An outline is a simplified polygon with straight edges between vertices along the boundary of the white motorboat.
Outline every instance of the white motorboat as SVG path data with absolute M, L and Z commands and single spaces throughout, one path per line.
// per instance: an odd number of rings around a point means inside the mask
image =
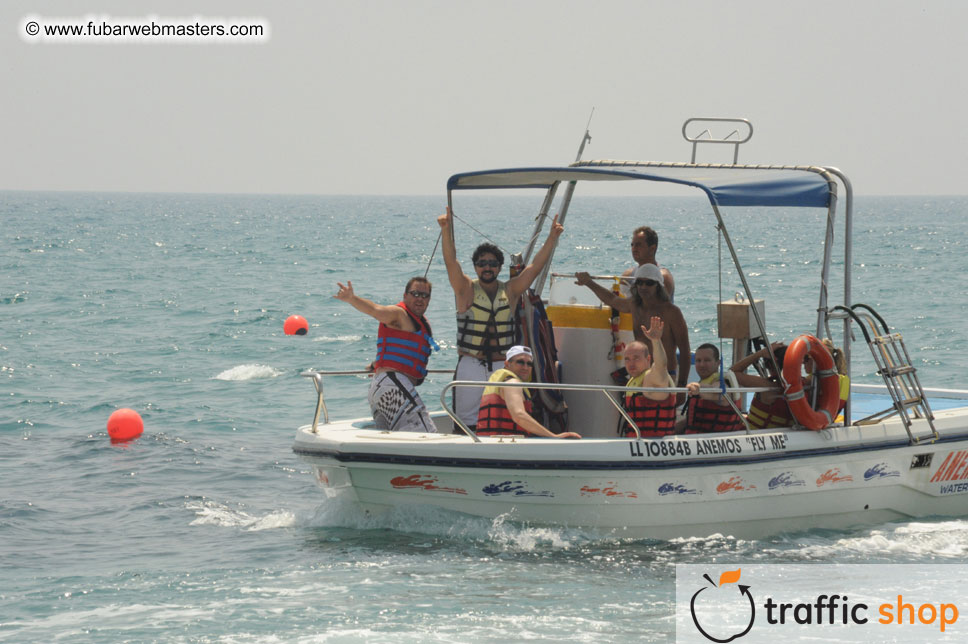
M 298 429 L 293 450 L 310 464 L 327 496 L 345 496 L 372 513 L 408 504 L 427 504 L 479 516 L 609 531 L 625 536 L 663 539 L 719 533 L 748 537 L 815 528 L 842 528 L 897 519 L 968 515 L 968 392 L 924 390 L 903 342 L 871 308 L 851 302 L 851 234 L 853 197 L 849 180 L 837 168 L 814 166 L 760 166 L 695 164 L 695 145 L 710 142 L 739 144 L 753 133 L 746 120 L 736 122 L 750 131 L 743 140 L 701 138 L 688 134 L 689 119 L 682 132 L 693 145 L 693 163 L 581 161 L 562 167 L 514 168 L 456 174 L 448 182 L 448 204 L 456 191 L 498 188 L 530 188 L 546 191 L 532 239 L 536 239 L 559 187 L 564 189 L 558 217 L 564 219 L 576 185 L 583 182 L 660 181 L 693 187 L 705 193 L 750 305 L 739 303 L 741 316 L 749 322 L 748 338 L 767 338 L 763 312 L 747 283 L 719 211 L 728 206 L 822 208 L 828 213 L 815 335 L 830 337 L 833 326 L 849 362 L 853 332 L 861 331 L 884 383 L 876 394 L 855 385 L 842 415 L 813 431 L 801 426 L 710 434 L 677 435 L 654 439 L 614 437 L 623 414 L 612 396 L 625 388 L 612 385 L 613 360 L 605 357 L 617 336 L 608 308 L 577 301 L 566 280 L 555 282 L 549 270 L 537 280 L 539 294 L 550 273 L 552 280 L 546 302 L 563 375 L 561 383 L 528 383 L 529 388 L 561 390 L 568 407 L 568 429 L 583 434 L 583 441 L 477 436 L 457 420 L 446 400 L 449 389 L 481 383 L 451 382 L 440 395 L 443 411 L 433 415 L 441 434 L 379 431 L 370 418 L 330 421 L 323 396 L 323 378 L 345 372 L 307 372 L 318 389 L 314 422 Z M 828 303 L 826 286 L 833 281 L 831 256 L 837 222 L 844 228 L 843 304 Z M 746 336 L 732 334 L 737 351 L 745 350 Z M 629 319 L 616 332 L 627 340 L 631 337 Z M 730 308 L 722 302 L 719 310 L 721 331 Z M 757 389 L 728 388 L 734 394 L 749 394 Z M 464 433 L 449 433 L 455 423 Z

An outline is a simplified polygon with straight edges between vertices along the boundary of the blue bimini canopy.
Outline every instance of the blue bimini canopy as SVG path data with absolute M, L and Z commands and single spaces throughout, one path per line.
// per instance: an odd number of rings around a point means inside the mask
M 828 208 L 831 204 L 831 196 L 836 194 L 836 182 L 824 168 L 812 166 L 754 166 L 675 164 L 616 161 L 586 161 L 563 167 L 512 168 L 454 174 L 447 182 L 448 191 L 480 189 L 547 188 L 558 182 L 639 180 L 665 182 L 696 187 L 704 191 L 712 203 L 721 206 L 763 206 Z

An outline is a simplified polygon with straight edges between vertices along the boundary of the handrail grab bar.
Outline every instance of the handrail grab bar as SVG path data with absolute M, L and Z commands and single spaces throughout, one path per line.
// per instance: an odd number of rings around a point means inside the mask
M 749 141 L 753 134 L 753 127 L 749 120 L 742 118 L 698 117 L 688 118 L 683 124 L 682 131 L 683 138 L 692 145 L 691 163 L 696 164 L 696 153 L 698 144 L 728 144 L 734 146 L 733 164 L 737 165 L 739 146 Z M 745 127 L 746 131 L 745 138 L 733 139 L 733 135 L 740 136 L 739 129 L 735 129 L 724 137 L 718 139 L 714 138 L 708 126 L 696 135 L 690 136 L 687 131 L 691 123 L 708 123 L 735 123 Z
M 637 424 L 628 413 L 626 409 L 619 404 L 616 399 L 603 390 L 602 392 L 603 396 L 611 403 L 624 419 L 630 427 L 634 429 L 636 437 L 636 440 L 641 440 L 642 436 L 641 435 L 640 429 Z
M 601 280 L 626 281 L 630 282 L 634 280 L 634 277 L 630 275 L 589 275 L 590 279 Z M 568 273 L 554 272 L 550 274 L 553 277 L 561 277 L 572 278 L 576 277 L 576 273 Z

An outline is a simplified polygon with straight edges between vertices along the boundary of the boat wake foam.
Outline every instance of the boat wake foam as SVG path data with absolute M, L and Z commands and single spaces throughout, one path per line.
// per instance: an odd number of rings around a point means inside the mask
M 370 514 L 352 501 L 342 497 L 330 498 L 318 508 L 309 523 L 309 527 L 324 528 L 345 528 L 361 530 L 390 530 L 406 533 L 417 533 L 460 540 L 485 542 L 503 551 L 528 552 L 550 546 L 556 549 L 566 549 L 603 541 L 603 536 L 585 531 L 557 526 L 534 526 L 515 522 L 512 514 L 504 514 L 493 519 L 473 516 L 429 505 L 412 505 L 396 507 L 379 514 Z
M 240 365 L 224 371 L 215 376 L 213 379 L 227 381 L 245 381 L 249 380 L 274 378 L 280 376 L 283 372 L 267 365 L 249 364 Z
M 876 564 L 876 558 L 883 557 L 886 563 L 897 563 L 906 556 L 919 561 L 925 557 L 963 560 L 968 554 L 968 521 L 952 521 L 922 522 L 918 521 L 899 524 L 888 524 L 853 537 L 840 539 L 825 547 L 814 547 L 811 553 L 823 556 L 824 548 L 831 551 L 825 556 L 843 558 L 845 551 L 855 552 L 866 560 Z
M 756 541 L 736 542 L 737 547 L 731 551 L 732 555 L 745 557 L 752 561 L 764 559 L 775 562 L 824 562 L 876 564 L 881 563 L 910 563 L 937 562 L 947 559 L 961 561 L 968 555 L 968 521 L 940 520 L 936 522 L 920 521 L 889 523 L 845 535 L 826 530 L 813 531 Z
M 189 523 L 193 526 L 210 525 L 222 527 L 238 527 L 253 531 L 290 527 L 296 524 L 296 518 L 294 514 L 286 510 L 277 510 L 262 516 L 255 516 L 240 510 L 231 508 L 226 505 L 210 501 L 196 501 L 187 502 L 185 508 L 196 513 L 196 518 Z

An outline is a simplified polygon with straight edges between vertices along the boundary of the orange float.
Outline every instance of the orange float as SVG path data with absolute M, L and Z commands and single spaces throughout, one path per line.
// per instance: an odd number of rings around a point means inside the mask
M 112 442 L 121 442 L 131 440 L 140 436 L 143 432 L 143 421 L 140 415 L 134 410 L 127 408 L 121 408 L 112 413 L 107 422 L 107 430 Z
M 306 335 L 308 331 L 308 322 L 302 316 L 296 315 L 291 315 L 285 320 L 284 327 L 284 333 L 287 335 Z
M 833 357 L 820 340 L 814 336 L 806 334 L 798 337 L 787 347 L 783 365 L 783 378 L 788 384 L 785 396 L 791 411 L 797 421 L 810 430 L 819 431 L 832 424 L 837 415 L 840 401 L 840 390 L 838 373 L 835 368 Z M 804 380 L 801 373 L 805 357 L 811 358 L 815 363 L 814 374 L 815 382 L 819 383 L 820 391 L 816 409 L 812 407 L 806 397 L 804 389 Z

